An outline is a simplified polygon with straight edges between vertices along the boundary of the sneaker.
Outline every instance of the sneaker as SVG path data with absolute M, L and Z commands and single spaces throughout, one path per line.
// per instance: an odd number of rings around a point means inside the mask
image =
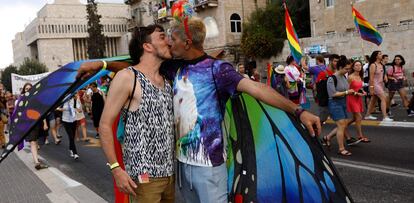
M 47 165 L 43 163 L 39 162 L 40 163 L 35 164 L 35 169 L 38 170 L 44 169 L 49 167 L 47 166 L 49 165 Z
M 79 155 L 78 154 L 74 154 L 73 157 L 76 161 L 79 157 Z
M 70 154 L 70 157 L 74 158 L 74 154 L 72 150 L 69 150 Z
M 388 117 L 385 117 L 385 119 L 384 117 L 382 121 L 388 122 L 392 122 L 394 120 Z
M 346 140 L 346 144 L 349 146 L 355 145 L 361 142 L 361 140 L 357 139 L 354 138 L 354 137 L 350 137 L 352 138 Z
M 364 119 L 367 120 L 375 120 L 378 118 L 371 115 L 368 116 L 365 116 Z
M 95 139 L 99 139 L 99 133 L 98 132 L 95 136 Z
M 400 105 L 397 103 L 393 103 L 395 104 L 391 104 L 391 107 L 396 107 Z
M 390 112 L 392 111 L 388 112 L 388 114 L 387 114 L 389 118 L 393 118 L 395 116 Z
M 56 138 L 57 137 L 58 138 L 62 138 L 62 135 L 57 134 Z
M 414 111 L 411 110 L 408 114 L 408 117 L 414 117 Z
M 47 138 L 45 141 L 45 145 L 48 145 L 49 144 L 49 140 Z

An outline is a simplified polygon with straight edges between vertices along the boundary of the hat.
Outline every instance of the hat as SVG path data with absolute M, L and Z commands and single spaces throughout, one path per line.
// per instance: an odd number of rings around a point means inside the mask
M 281 74 L 285 74 L 284 71 L 285 67 L 283 65 L 279 65 L 274 69 L 276 73 Z

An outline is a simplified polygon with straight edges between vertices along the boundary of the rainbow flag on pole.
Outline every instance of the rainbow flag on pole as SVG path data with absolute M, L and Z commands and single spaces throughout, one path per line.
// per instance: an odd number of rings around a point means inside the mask
M 361 38 L 367 41 L 374 43 L 379 46 L 382 42 L 382 38 L 380 34 L 364 17 L 352 6 L 352 12 L 354 20 L 355 25 L 361 36 Z
M 291 54 L 297 63 L 299 64 L 302 57 L 302 52 L 299 43 L 298 37 L 296 32 L 293 26 L 287 7 L 285 5 L 285 21 L 286 31 L 287 37 L 291 52 Z

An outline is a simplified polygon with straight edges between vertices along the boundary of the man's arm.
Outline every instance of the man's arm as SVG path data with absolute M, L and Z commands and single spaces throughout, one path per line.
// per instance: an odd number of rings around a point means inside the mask
M 132 86 L 134 79 L 133 74 L 126 70 L 118 73 L 115 77 L 111 84 L 105 104 L 103 112 L 101 118 L 99 126 L 99 130 L 101 137 L 101 144 L 107 159 L 110 164 L 113 164 L 117 162 L 115 150 L 113 137 L 112 126 L 121 109 L 127 100 L 132 91 Z M 137 186 L 125 171 L 118 167 L 112 170 L 113 175 L 116 181 L 118 187 L 122 192 L 131 194 L 135 195 L 133 188 L 136 188 Z
M 247 93 L 257 99 L 267 104 L 281 109 L 289 113 L 294 114 L 298 106 L 289 100 L 287 99 L 271 88 L 261 83 L 246 79 L 242 79 L 237 86 L 237 90 L 243 92 Z M 320 121 L 318 117 L 306 111 L 300 115 L 300 120 L 307 128 L 309 132 L 312 136 L 319 135 L 321 128 Z M 314 127 L 316 127 L 317 132 L 314 131 Z
M 78 71 L 77 77 L 85 78 L 94 73 L 102 69 L 103 65 L 104 65 L 103 61 L 94 61 L 92 62 L 88 62 L 82 63 Z M 132 64 L 130 64 L 126 62 L 110 61 L 112 62 L 107 62 L 107 70 L 114 72 L 117 72 L 121 70 L 130 66 Z

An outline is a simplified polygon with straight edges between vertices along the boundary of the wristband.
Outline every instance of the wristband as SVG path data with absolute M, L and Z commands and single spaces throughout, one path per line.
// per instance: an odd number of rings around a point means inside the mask
M 102 70 L 106 70 L 107 68 L 107 62 L 104 60 L 102 60 L 103 66 L 102 65 Z
M 345 95 L 348 95 L 348 90 L 346 90 L 345 93 Z
M 119 163 L 117 162 L 116 162 L 112 164 L 107 163 L 107 164 L 109 167 L 111 171 L 116 168 L 120 167 Z
M 296 108 L 294 112 L 295 117 L 299 120 L 300 120 L 300 116 L 305 110 L 301 107 L 300 106 Z

